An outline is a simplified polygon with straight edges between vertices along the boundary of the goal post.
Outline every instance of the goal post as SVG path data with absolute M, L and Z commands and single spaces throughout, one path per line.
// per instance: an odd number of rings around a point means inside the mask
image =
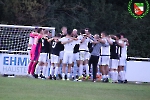
M 0 24 L 0 51 L 3 52 L 12 52 L 16 53 L 17 52 L 26 52 L 27 50 L 28 43 L 29 37 L 30 32 L 34 30 L 37 26 L 28 26 L 14 25 L 10 25 Z M 55 34 L 55 27 L 37 27 L 40 28 L 46 29 L 50 31 L 51 31 L 53 37 Z
M 22 75 L 26 75 L 27 73 L 28 65 L 30 61 L 29 59 L 28 50 L 27 52 L 28 46 L 30 33 L 36 29 L 34 28 L 40 28 L 45 29 L 50 31 L 53 37 L 55 34 L 55 27 L 50 27 L 30 26 L 12 25 L 10 25 L 0 24 L 0 74 L 5 74 Z

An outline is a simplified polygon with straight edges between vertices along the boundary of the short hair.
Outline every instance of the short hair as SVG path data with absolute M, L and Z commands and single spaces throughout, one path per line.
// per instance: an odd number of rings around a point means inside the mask
M 66 25 L 65 27 L 64 25 L 61 29 L 61 30 L 65 28 L 67 29 Z
M 83 34 L 85 34 L 85 30 L 83 29 L 81 29 L 80 33 Z
M 49 30 L 44 30 L 44 34 L 48 34 Z
M 69 29 L 67 32 L 68 35 L 71 35 L 72 33 L 71 29 L 70 31 Z
M 107 36 L 107 32 L 105 31 L 100 32 L 102 33 L 106 36 Z
M 99 34 L 95 34 L 94 37 L 95 35 L 97 40 L 99 38 Z
M 85 32 L 86 31 L 90 32 L 89 28 L 85 28 Z
M 73 29 L 73 31 L 77 31 L 77 29 Z
M 120 40 L 121 36 L 120 34 L 116 34 L 116 38 L 117 36 Z
M 124 33 L 120 33 L 120 36 L 121 34 L 124 38 L 125 36 L 125 34 Z
M 42 30 L 42 28 L 38 28 L 37 32 L 40 33 Z
M 57 33 L 59 34 L 56 34 L 56 37 L 61 37 L 61 33 Z

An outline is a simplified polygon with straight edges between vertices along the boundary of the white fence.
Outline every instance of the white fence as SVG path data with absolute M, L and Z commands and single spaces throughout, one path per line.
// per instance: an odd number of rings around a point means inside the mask
M 26 75 L 27 73 L 28 66 L 29 62 L 29 56 L 27 55 L 10 54 L 5 54 L 4 53 L 0 54 L 0 73 L 3 74 L 9 74 L 22 75 Z M 128 81 L 135 81 L 146 82 L 150 82 L 150 61 L 134 61 L 130 60 L 132 61 L 127 61 L 126 72 L 126 77 Z

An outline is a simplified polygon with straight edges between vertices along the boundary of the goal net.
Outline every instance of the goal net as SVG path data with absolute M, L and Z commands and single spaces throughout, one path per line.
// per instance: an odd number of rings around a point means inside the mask
M 12 25 L 8 25 L 0 24 L 0 52 L 26 52 L 27 50 L 29 40 L 29 36 L 30 32 L 34 30 L 35 28 L 35 26 L 28 26 Z M 39 27 L 37 28 L 41 28 L 49 30 L 52 34 L 53 37 L 55 34 L 55 27 Z

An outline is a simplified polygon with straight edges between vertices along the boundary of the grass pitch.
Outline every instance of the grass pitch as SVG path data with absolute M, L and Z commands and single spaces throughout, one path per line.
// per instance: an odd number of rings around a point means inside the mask
M 97 83 L 89 82 L 81 82 L 67 81 L 55 80 L 57 81 L 51 80 L 34 79 L 26 78 L 12 78 L 0 77 L 0 100 L 150 100 L 150 84 L 115 84 L 109 83 L 95 82 Z

